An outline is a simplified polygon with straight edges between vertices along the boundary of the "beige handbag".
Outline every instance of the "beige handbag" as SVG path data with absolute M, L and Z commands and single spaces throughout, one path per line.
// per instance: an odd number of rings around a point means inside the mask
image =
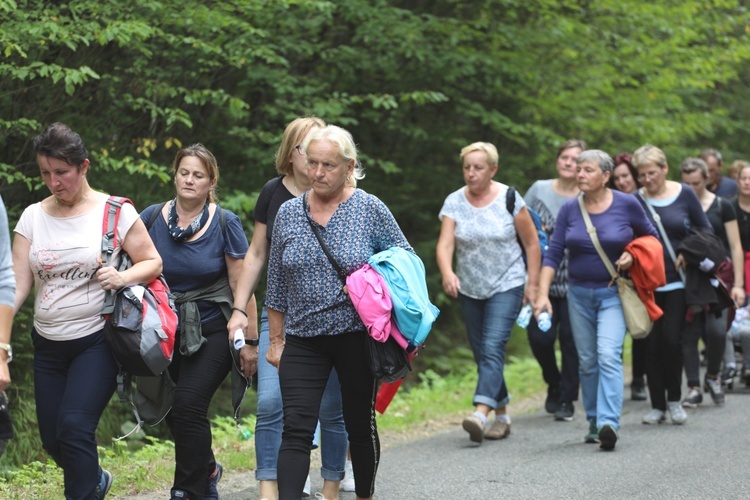
M 595 228 L 592 223 L 583 199 L 583 192 L 578 197 L 579 205 L 586 225 L 587 231 L 599 255 L 612 277 L 612 281 L 617 283 L 619 296 L 621 300 L 624 318 L 628 331 L 634 339 L 641 339 L 647 337 L 653 326 L 647 309 L 638 295 L 632 280 L 625 278 L 619 274 L 619 265 L 616 271 L 603 250 L 598 239 Z

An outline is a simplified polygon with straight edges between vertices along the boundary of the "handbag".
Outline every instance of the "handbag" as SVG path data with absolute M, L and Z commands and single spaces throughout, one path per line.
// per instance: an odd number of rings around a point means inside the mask
M 586 225 L 587 231 L 598 254 L 612 277 L 612 281 L 617 283 L 619 296 L 622 304 L 623 314 L 628 331 L 634 339 L 641 339 L 647 337 L 653 327 L 648 311 L 638 295 L 632 280 L 619 275 L 619 267 L 615 269 L 602 248 L 587 210 L 586 210 L 582 192 L 578 198 L 580 208 Z
M 376 340 L 370 335 L 366 335 L 366 353 L 371 373 L 376 380 L 392 383 L 405 377 L 412 369 L 406 353 L 391 335 L 383 342 Z M 305 216 L 323 251 L 335 269 L 345 288 L 346 286 L 346 274 L 329 250 L 318 228 L 313 222 L 308 211 L 307 192 L 302 199 Z

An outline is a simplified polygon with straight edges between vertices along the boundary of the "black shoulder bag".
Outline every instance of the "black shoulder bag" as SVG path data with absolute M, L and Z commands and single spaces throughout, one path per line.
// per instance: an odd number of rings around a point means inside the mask
M 377 380 L 385 382 L 392 383 L 403 378 L 412 370 L 406 353 L 390 335 L 385 342 L 379 342 L 366 333 L 367 338 L 366 342 L 368 363 L 372 374 Z M 307 193 L 302 196 L 304 214 L 323 251 L 331 263 L 345 287 L 347 274 L 335 259 L 328 248 L 321 235 L 319 229 L 315 224 L 309 214 L 308 208 Z

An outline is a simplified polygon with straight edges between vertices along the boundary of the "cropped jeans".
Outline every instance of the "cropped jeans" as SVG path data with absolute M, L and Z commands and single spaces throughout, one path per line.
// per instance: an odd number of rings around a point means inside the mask
M 504 379 L 504 370 L 506 347 L 515 320 L 520 310 L 524 287 L 520 286 L 510 290 L 498 293 L 487 299 L 473 299 L 459 293 L 459 302 L 469 341 L 478 369 L 478 380 L 473 401 L 473 405 L 484 404 L 494 409 L 505 407 L 511 400 Z
M 258 359 L 257 386 L 257 417 L 255 430 L 256 468 L 255 476 L 257 480 L 277 480 L 277 461 L 282 438 L 283 422 L 283 408 L 277 368 L 267 362 L 266 355 L 269 345 L 269 333 L 267 311 L 263 306 L 260 322 L 260 339 Z M 321 476 L 324 480 L 337 481 L 343 480 L 348 444 L 348 438 L 344 423 L 341 396 L 341 388 L 335 368 L 330 375 L 320 405 L 319 419 L 322 445 L 321 454 L 322 461 Z
M 44 338 L 32 328 L 32 340 L 34 347 L 34 381 L 37 419 L 43 448 L 63 470 L 65 498 L 69 500 L 91 499 L 100 480 L 101 470 L 99 464 L 96 437 L 97 425 L 116 388 L 117 364 L 101 331 L 74 340 L 54 341 Z
M 616 286 L 597 288 L 586 288 L 570 284 L 567 294 L 571 324 L 579 359 L 579 369 L 583 403 L 588 421 L 596 420 L 598 428 L 607 423 L 619 430 L 619 420 L 622 412 L 624 378 L 622 360 L 622 353 L 626 330 L 621 301 Z

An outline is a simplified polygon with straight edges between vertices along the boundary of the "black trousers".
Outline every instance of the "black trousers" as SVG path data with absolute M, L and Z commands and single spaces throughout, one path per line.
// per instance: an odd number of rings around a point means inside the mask
M 232 361 L 226 328 L 226 322 L 223 318 L 202 326 L 202 332 L 207 341 L 196 353 L 188 357 L 180 356 L 178 348 L 169 369 L 170 375 L 176 384 L 174 404 L 166 419 L 175 443 L 175 468 L 173 489 L 186 492 L 190 499 L 201 499 L 205 496 L 209 475 L 215 470 L 215 460 L 212 450 L 212 437 L 208 413 L 209 404 L 216 391 L 231 369 Z
M 352 332 L 333 336 L 299 337 L 287 335 L 279 369 L 279 378 L 284 410 L 284 424 L 278 460 L 278 483 L 280 500 L 299 500 L 309 471 L 311 446 L 318 419 L 320 404 L 331 370 L 335 367 L 340 380 L 344 420 L 348 435 L 357 497 L 369 497 L 373 495 L 375 479 L 380 455 L 380 445 L 377 430 L 374 408 L 377 384 L 370 372 L 366 356 L 366 332 Z
M 546 333 L 540 330 L 534 317 L 532 317 L 527 329 L 528 338 L 532 351 L 542 370 L 544 381 L 552 388 L 559 387 L 560 393 L 560 401 L 565 402 L 578 401 L 579 383 L 579 363 L 569 318 L 567 299 L 550 297 L 553 310 L 551 327 Z M 561 369 L 558 369 L 555 351 L 555 342 L 559 335 L 561 355 Z
M 683 289 L 665 292 L 655 292 L 656 304 L 664 311 L 664 315 L 656 321 L 652 330 L 647 339 L 647 380 L 652 408 L 666 411 L 667 402 L 681 401 L 681 379 L 683 364 L 683 353 L 682 340 L 684 335 L 686 306 Z

